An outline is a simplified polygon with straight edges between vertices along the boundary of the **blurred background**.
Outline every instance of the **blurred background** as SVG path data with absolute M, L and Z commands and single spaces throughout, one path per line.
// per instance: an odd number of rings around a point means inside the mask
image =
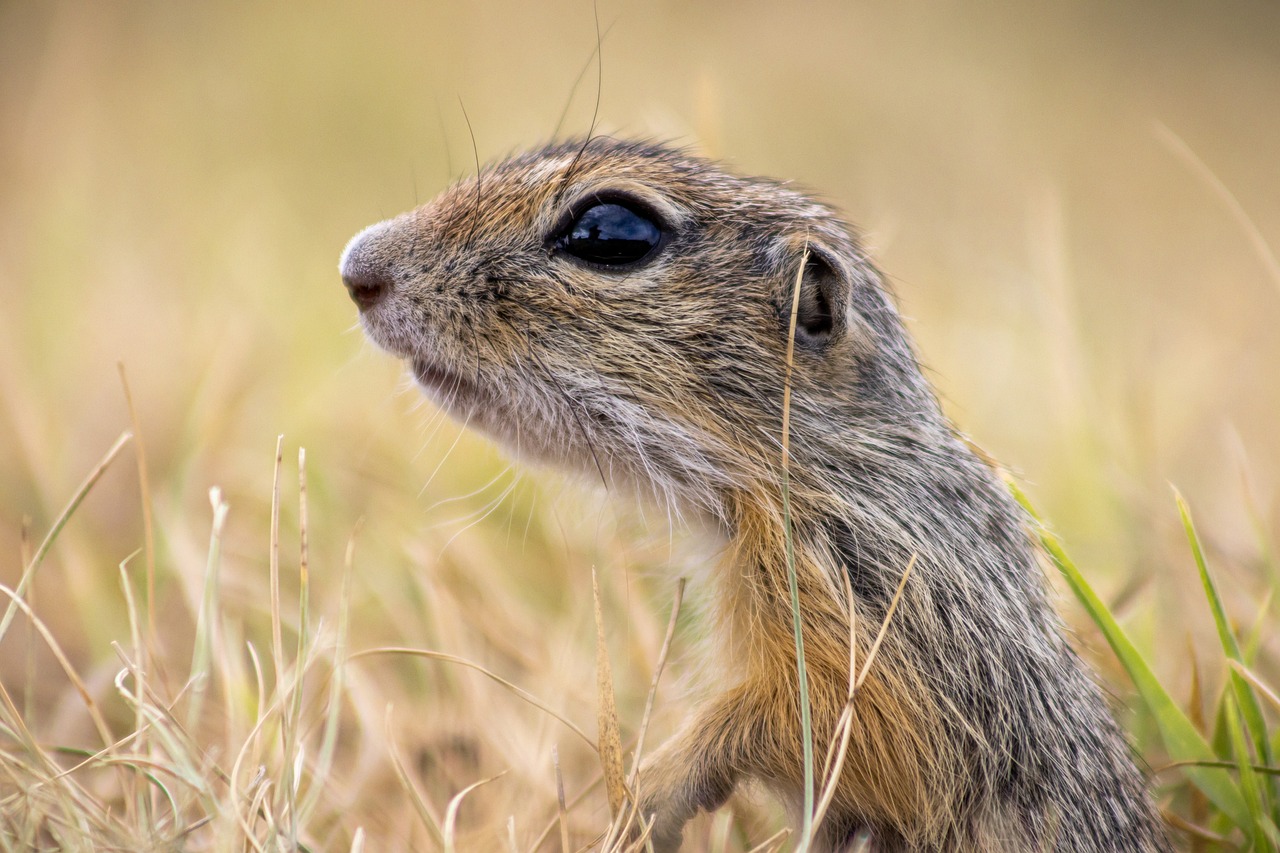
M 210 524 L 208 488 L 220 485 L 230 501 L 222 604 L 231 619 L 261 626 L 274 442 L 284 433 L 287 459 L 307 447 L 316 607 L 332 620 L 346 541 L 361 523 L 352 614 L 356 647 L 398 642 L 505 660 L 543 695 L 562 695 L 586 726 L 594 717 L 589 567 L 598 566 L 612 602 L 636 619 L 619 633 L 616 665 L 642 669 L 619 692 L 642 700 L 671 592 L 665 564 L 698 561 L 700 547 L 596 502 L 544 472 L 514 471 L 495 449 L 441 420 L 407 385 L 398 364 L 363 341 L 335 266 L 345 240 L 367 224 L 420 204 L 482 162 L 560 136 L 596 131 L 673 140 L 749 173 L 792 179 L 844 210 L 892 282 L 928 369 L 958 425 L 1015 472 L 1086 573 L 1118 608 L 1175 691 L 1187 692 L 1191 656 L 1212 652 L 1212 633 L 1170 492 L 1172 482 L 1190 501 L 1234 616 L 1248 626 L 1275 577 L 1268 550 L 1280 518 L 1280 263 L 1280 7 L 1268 2 L 864 3 L 391 2 L 314 4 L 0 3 L 0 583 L 18 583 L 24 520 L 37 542 L 85 475 L 130 422 L 117 365 L 124 364 L 138 411 L 156 514 L 159 644 L 180 659 L 190 653 L 191 603 L 198 597 Z M 137 474 L 130 450 L 110 468 L 63 534 L 35 583 L 36 605 L 77 663 L 107 684 L 118 663 L 109 644 L 128 635 L 118 567 L 144 541 Z M 47 652 L 14 655 L 20 636 L 0 642 L 0 680 L 25 687 L 49 738 L 75 739 L 65 685 L 54 675 L 31 679 Z M 419 671 L 402 673 L 423 741 L 466 727 L 466 702 L 509 703 L 509 696 L 455 683 L 456 705 L 431 705 Z M 521 706 L 510 728 L 539 769 L 561 731 Z M 285 527 L 296 540 L 297 492 L 286 478 Z M 505 642 L 546 665 L 514 664 L 493 647 Z M 1273 630 L 1259 668 L 1274 675 L 1280 650 Z

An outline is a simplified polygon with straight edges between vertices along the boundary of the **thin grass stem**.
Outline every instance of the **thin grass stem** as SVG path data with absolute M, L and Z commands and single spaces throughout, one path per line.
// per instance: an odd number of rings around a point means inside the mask
M 782 417 L 782 441 L 781 490 L 783 525 L 789 591 L 792 611 L 803 746 L 803 803 L 802 832 L 797 844 L 798 853 L 807 850 L 812 840 L 814 809 L 814 758 L 812 725 L 804 651 L 802 618 L 799 599 L 798 580 L 791 513 L 789 464 L 790 452 L 790 416 L 795 337 L 803 278 L 809 256 L 807 241 L 795 280 L 789 321 Z

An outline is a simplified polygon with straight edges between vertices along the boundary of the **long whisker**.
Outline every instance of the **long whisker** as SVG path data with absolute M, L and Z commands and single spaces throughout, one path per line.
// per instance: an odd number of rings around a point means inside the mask
M 419 497 L 425 494 L 427 490 L 454 451 L 466 430 L 470 420 L 470 409 L 464 420 L 454 440 L 439 461 L 429 477 L 418 492 Z M 455 377 L 452 388 L 445 390 L 446 402 L 450 408 L 460 386 L 460 378 Z
M 466 252 L 470 250 L 473 237 L 477 226 L 480 213 L 482 198 L 482 186 L 483 172 L 480 165 L 477 145 L 473 128 L 461 98 L 458 99 L 468 130 L 471 141 L 476 170 L 476 194 L 467 238 L 464 245 Z
M 482 507 L 469 515 L 455 520 L 464 522 L 463 526 L 452 534 L 440 549 L 442 554 L 456 539 L 472 528 L 481 523 L 496 511 L 514 490 L 518 479 L 513 478 L 498 495 Z M 509 474 L 510 468 L 502 474 Z
M 593 115 L 586 138 L 563 174 L 553 200 L 555 204 L 559 204 L 561 198 L 581 159 L 593 139 L 597 125 L 601 100 L 603 75 L 602 66 L 602 51 L 600 47 L 602 43 L 598 11 L 598 7 L 593 1 L 593 11 L 597 40 L 597 49 L 595 54 L 597 62 L 597 91 Z
M 438 128 L 442 144 L 444 149 L 446 172 L 447 174 L 446 181 L 452 181 L 454 178 L 454 170 L 450 144 L 443 117 L 443 113 L 438 100 L 435 100 L 436 115 Z
M 558 138 L 562 129 L 577 90 L 590 66 L 595 59 L 597 54 L 602 50 L 602 41 L 607 38 L 615 24 L 610 24 L 605 30 L 602 36 L 600 33 L 597 20 L 597 43 L 595 48 L 581 68 L 572 85 L 569 97 L 566 102 L 552 135 L 553 140 Z

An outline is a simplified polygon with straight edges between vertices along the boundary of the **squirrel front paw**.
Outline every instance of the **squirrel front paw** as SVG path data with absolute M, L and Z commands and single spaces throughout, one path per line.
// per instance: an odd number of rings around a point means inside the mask
M 636 842 L 635 851 L 646 851 L 651 847 L 654 853 L 675 853 L 680 849 L 682 842 L 683 826 L 689 817 L 674 815 L 668 805 L 658 802 L 658 798 L 643 795 L 637 809 L 637 818 L 635 827 L 632 831 L 630 841 Z

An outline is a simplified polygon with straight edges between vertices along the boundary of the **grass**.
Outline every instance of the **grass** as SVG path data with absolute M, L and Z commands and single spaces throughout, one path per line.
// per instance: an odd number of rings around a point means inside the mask
M 1171 764 L 1178 766 L 1190 785 L 1217 809 L 1201 827 L 1180 818 L 1173 823 L 1201 839 L 1224 841 L 1233 834 L 1243 838 L 1245 849 L 1268 850 L 1280 847 L 1276 827 L 1280 814 L 1275 809 L 1275 776 L 1280 776 L 1280 766 L 1274 762 L 1272 741 L 1280 738 L 1280 728 L 1269 734 L 1255 687 L 1265 695 L 1272 693 L 1257 677 L 1247 678 L 1234 630 L 1228 622 L 1187 507 L 1181 495 L 1176 495 L 1177 506 L 1204 586 L 1205 599 L 1213 616 L 1227 669 L 1228 687 L 1221 692 L 1213 712 L 1227 738 L 1211 743 L 1169 693 L 1114 616 L 1052 534 L 1042 529 L 1041 540 L 1046 552 L 1118 658 L 1137 691 L 1144 710 L 1158 730 Z M 1248 735 L 1240 730 L 1240 710 L 1247 709 Z M 1025 495 L 1014 485 L 1016 495 L 1034 515 Z M 1269 599 L 1260 618 L 1265 617 Z
M 502 820 L 506 841 L 534 849 L 553 838 L 576 849 L 610 821 L 593 810 L 601 776 L 588 768 L 598 760 L 596 740 L 567 714 L 474 660 L 426 648 L 385 646 L 351 649 L 353 579 L 360 526 L 350 536 L 334 608 L 313 620 L 305 452 L 298 450 L 297 575 L 282 577 L 280 477 L 284 466 L 282 437 L 275 453 L 260 590 L 266 605 L 257 620 L 229 601 L 223 566 L 232 511 L 220 488 L 210 490 L 207 550 L 198 591 L 176 636 L 147 628 L 175 621 L 157 617 L 143 577 L 130 568 L 134 553 L 119 568 L 129 645 L 115 645 L 116 672 L 81 676 L 53 632 L 15 589 L 2 588 L 12 601 L 3 625 L 7 632 L 25 617 L 57 661 L 74 697 L 94 736 L 92 745 L 47 743 L 35 734 L 46 719 L 39 706 L 22 708 L 7 685 L 0 682 L 0 807 L 0 849 L 220 849 L 334 849 L 335 842 L 354 848 L 387 835 L 415 846 L 468 850 L 493 841 L 472 803 L 484 786 L 504 778 L 505 771 L 469 781 L 444 799 L 438 792 L 451 784 L 422 765 L 436 758 L 415 742 L 408 761 L 399 742 L 409 731 L 371 673 L 393 658 L 434 661 L 456 671 L 474 671 L 500 686 L 501 702 L 528 703 L 571 740 L 556 747 L 555 798 L 528 797 L 528 767 L 518 788 L 522 812 Z M 25 563 L 21 586 L 28 591 L 38 583 L 37 571 L 82 502 L 130 442 L 128 433 L 115 442 L 75 494 L 39 549 Z M 641 739 L 653 708 L 661 667 L 675 636 L 681 584 L 647 693 Z M 610 694 L 604 617 L 598 624 L 602 698 Z M 615 727 L 613 795 L 617 810 L 621 780 L 622 745 Z M 567 756 L 571 781 L 582 788 L 566 802 L 560 755 Z M 419 704 L 451 678 L 446 675 L 404 704 Z M 53 672 L 38 666 L 30 688 L 49 685 Z M 602 701 L 600 723 L 617 725 L 618 713 Z M 375 758 L 355 745 L 370 738 L 381 741 Z M 155 580 L 162 591 L 170 585 L 163 557 Z M 366 797 L 370 785 L 388 790 L 381 804 Z M 598 586 L 594 600 L 617 617 L 617 600 L 602 601 Z M 541 774 L 543 795 L 552 794 L 551 774 Z M 475 758 L 465 746 L 461 763 L 470 769 Z M 502 735 L 480 718 L 482 734 Z M 281 592 L 288 587 L 297 594 L 293 603 Z M 430 744 L 438 732 L 418 732 Z M 144 471 L 141 443 L 133 444 Z
M 497 844 L 516 850 L 578 849 L 594 840 L 608 850 L 631 849 L 622 840 L 636 815 L 624 810 L 623 730 L 637 733 L 627 746 L 640 752 L 668 651 L 679 642 L 680 584 L 638 715 L 635 699 L 615 705 L 608 636 L 634 615 L 603 599 L 597 579 L 593 584 L 599 742 L 574 720 L 575 711 L 520 686 L 529 673 L 508 678 L 463 655 L 425 647 L 373 646 L 352 650 L 352 625 L 360 532 L 350 536 L 332 612 L 313 614 L 305 452 L 298 452 L 296 585 L 281 575 L 282 437 L 276 447 L 268 515 L 264 619 L 244 625 L 227 596 L 221 567 L 231 509 L 218 488 L 210 491 L 209 537 L 201 590 L 186 623 L 187 637 L 165 635 L 147 584 L 167 585 L 163 558 L 153 579 L 132 567 L 139 553 L 127 555 L 118 568 L 128 644 L 114 644 L 115 675 L 79 673 L 57 637 L 18 589 L 2 588 L 10 603 L 0 624 L 0 643 L 23 622 L 32 625 L 68 685 L 60 701 L 65 731 L 89 731 L 88 740 L 49 740 L 43 707 L 20 701 L 36 685 L 0 685 L 0 849 L 302 849 L 356 849 L 392 837 L 426 848 L 465 850 Z M 1174 500 L 1202 586 L 1205 616 L 1219 638 L 1222 689 L 1213 696 L 1208 717 L 1178 701 L 1054 535 L 1041 531 L 1046 552 L 1116 656 L 1136 691 L 1138 730 L 1150 724 L 1159 734 L 1154 783 L 1171 821 L 1193 849 L 1277 849 L 1278 710 L 1275 684 L 1255 670 L 1260 650 L 1275 639 L 1268 598 L 1243 638 L 1232 624 L 1187 504 L 1178 494 Z M 554 774 L 518 765 L 487 774 L 485 761 L 463 760 L 457 776 L 404 757 L 404 716 L 369 673 L 397 658 L 436 662 L 442 686 L 469 669 L 501 687 L 488 702 L 530 705 L 560 732 L 553 745 Z M 771 849 L 786 842 L 787 828 L 752 805 L 739 802 L 733 816 L 707 823 L 709 850 Z M 18 587 L 28 593 L 85 499 L 131 441 L 126 432 L 105 452 L 26 563 Z M 464 737 L 497 736 L 483 711 L 463 727 Z M 810 822 L 795 828 L 800 850 L 830 790 L 808 803 Z M 843 743 L 832 743 L 820 778 L 831 779 L 842 758 Z M 481 798 L 486 787 L 517 786 L 519 799 Z M 357 783 L 384 791 L 381 806 L 372 807 Z M 373 751 L 355 745 L 372 736 L 379 744 Z M 142 444 L 134 441 L 140 470 L 145 470 Z M 173 652 L 190 644 L 186 666 Z M 847 740 L 851 714 L 837 727 Z M 288 585 L 297 598 L 287 605 L 282 591 Z M 449 702 L 420 694 L 415 701 Z M 850 671 L 865 674 L 869 660 Z
M 796 658 L 799 711 L 803 744 L 803 787 L 802 820 L 796 850 L 806 851 L 813 838 L 815 809 L 814 774 L 814 748 L 807 674 L 805 661 L 801 611 L 794 548 L 792 519 L 790 505 L 790 453 L 790 407 L 794 361 L 795 334 L 804 274 L 809 261 L 809 250 L 806 242 L 792 289 L 793 293 L 789 317 L 785 369 L 781 433 L 781 493 L 786 559 Z M 850 646 L 852 656 L 853 645 L 852 638 Z M 851 677 L 855 670 L 851 664 Z

